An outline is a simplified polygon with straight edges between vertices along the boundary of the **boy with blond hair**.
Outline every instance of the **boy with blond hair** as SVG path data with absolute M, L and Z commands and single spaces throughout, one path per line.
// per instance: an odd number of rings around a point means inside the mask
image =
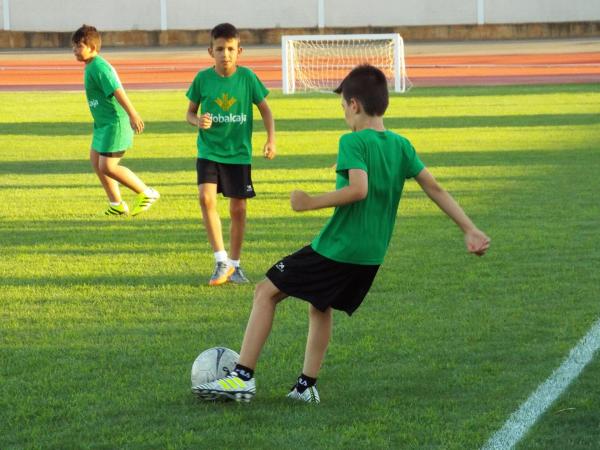
M 160 197 L 159 193 L 145 184 L 134 172 L 119 164 L 126 150 L 132 146 L 134 132 L 141 133 L 144 128 L 144 122 L 133 106 L 124 90 L 117 74 L 113 67 L 99 54 L 101 46 L 101 37 L 96 27 L 84 25 L 73 33 L 72 38 L 73 52 L 77 60 L 85 63 L 84 81 L 87 100 L 94 122 L 93 140 L 91 145 L 90 158 L 93 167 L 109 199 L 109 206 L 104 215 L 111 216 L 124 216 L 130 214 L 134 216 L 150 208 Z M 126 202 L 122 200 L 119 182 L 137 194 L 134 207 L 130 212 Z
M 208 285 L 216 286 L 230 281 L 236 283 L 248 283 L 247 279 L 241 268 L 240 261 L 246 222 L 246 200 L 255 196 L 251 175 L 253 108 L 254 103 L 261 114 L 267 134 L 267 141 L 263 148 L 264 158 L 271 159 L 275 157 L 275 128 L 272 114 L 266 100 L 269 91 L 249 68 L 237 65 L 237 58 L 242 52 L 238 30 L 227 22 L 213 28 L 208 52 L 216 63 L 213 67 L 200 71 L 196 76 L 186 94 L 189 102 L 186 118 L 187 122 L 198 129 L 197 146 L 197 181 L 202 218 L 215 259 L 215 267 Z M 229 198 L 229 208 L 231 221 L 230 230 L 229 255 L 225 249 L 220 218 L 217 209 L 217 193 Z

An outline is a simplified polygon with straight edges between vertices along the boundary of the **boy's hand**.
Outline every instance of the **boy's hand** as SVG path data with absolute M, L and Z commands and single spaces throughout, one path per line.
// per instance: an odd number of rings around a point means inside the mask
M 290 202 L 291 200 L 291 206 L 294 211 L 304 211 L 310 209 L 310 203 L 311 197 L 305 192 L 300 190 L 296 190 L 291 192 Z
M 198 117 L 198 128 L 203 129 L 209 129 L 212 125 L 212 115 L 208 112 Z
M 478 256 L 483 256 L 489 247 L 490 245 L 491 239 L 480 230 L 476 228 L 466 233 L 465 234 L 465 243 L 468 251 L 477 255 Z
M 276 149 L 275 144 L 271 142 L 268 142 L 264 145 L 263 150 L 263 154 L 265 158 L 270 160 L 274 159 L 274 158 L 276 154 Z
M 130 116 L 130 125 L 136 134 L 139 134 L 143 132 L 144 128 L 144 123 L 142 119 L 138 114 L 133 114 L 135 115 Z

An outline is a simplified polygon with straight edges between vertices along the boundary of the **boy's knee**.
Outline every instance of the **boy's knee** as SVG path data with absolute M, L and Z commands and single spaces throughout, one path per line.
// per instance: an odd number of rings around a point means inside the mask
M 273 284 L 270 280 L 266 279 L 256 284 L 254 295 L 254 304 L 262 304 L 264 303 L 276 305 L 283 297 L 281 292 Z
M 230 214 L 233 219 L 242 219 L 245 217 L 246 213 L 246 202 L 244 201 L 232 201 L 230 204 Z
M 199 195 L 199 201 L 202 208 L 210 209 L 212 208 L 216 208 L 216 197 L 207 193 L 202 193 L 202 191 Z

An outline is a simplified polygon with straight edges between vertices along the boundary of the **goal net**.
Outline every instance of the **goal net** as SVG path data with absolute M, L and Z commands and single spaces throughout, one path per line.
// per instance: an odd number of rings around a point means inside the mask
M 289 94 L 299 91 L 330 91 L 337 88 L 349 71 L 358 65 L 368 63 L 379 68 L 387 77 L 390 90 L 397 92 L 406 92 L 410 86 L 405 67 L 403 41 L 398 33 L 394 34 L 315 35 L 282 36 L 282 73 L 283 93 Z

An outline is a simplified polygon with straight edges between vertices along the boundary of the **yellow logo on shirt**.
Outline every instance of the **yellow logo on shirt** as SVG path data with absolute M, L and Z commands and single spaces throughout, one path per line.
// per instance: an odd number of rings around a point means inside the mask
M 218 105 L 223 111 L 228 111 L 233 105 L 237 100 L 233 97 L 230 98 L 228 94 L 227 93 L 223 93 L 221 97 L 222 98 L 217 98 L 215 101 Z

